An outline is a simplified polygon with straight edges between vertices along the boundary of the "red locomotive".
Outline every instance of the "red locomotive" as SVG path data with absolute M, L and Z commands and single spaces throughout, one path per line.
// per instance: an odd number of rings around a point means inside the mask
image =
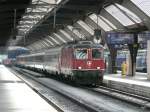
M 70 44 L 63 47 L 55 48 L 51 49 L 41 53 L 38 53 L 27 55 L 18 56 L 17 59 L 17 63 L 22 66 L 36 68 L 39 70 L 42 70 L 47 72 L 51 74 L 53 74 L 75 81 L 76 83 L 83 84 L 97 84 L 101 83 L 103 79 L 103 75 L 105 68 L 105 64 L 103 54 L 104 50 L 102 45 L 98 44 L 93 44 L 92 42 L 86 41 L 84 41 L 77 44 Z

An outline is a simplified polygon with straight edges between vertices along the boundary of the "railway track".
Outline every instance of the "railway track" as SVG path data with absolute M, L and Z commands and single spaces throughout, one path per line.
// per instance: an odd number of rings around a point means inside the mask
M 133 104 L 135 104 L 139 106 L 144 109 L 149 108 L 150 108 L 150 102 L 149 104 L 150 99 L 148 98 L 147 98 L 140 96 L 136 95 L 121 91 L 113 89 L 103 86 L 100 86 L 96 88 L 92 88 L 82 87 L 80 88 L 86 89 L 90 91 L 94 92 L 98 94 L 102 94 L 107 95 L 110 97 L 114 97 L 113 98 L 121 100 L 132 103 Z M 76 99 L 77 98 L 73 98 L 72 96 L 65 95 L 67 94 L 62 93 L 59 91 L 53 90 L 60 94 L 76 103 L 81 106 L 87 109 L 88 110 L 90 110 L 90 112 L 108 112 L 110 111 L 105 111 L 105 109 L 101 108 L 103 109 L 93 107 L 87 103 L 87 104 L 81 101 Z M 50 89 L 54 89 L 52 88 L 51 88 L 45 84 L 40 81 L 39 81 L 37 77 L 38 73 L 34 76 L 34 77 L 28 74 L 31 74 L 27 72 L 29 71 L 27 70 L 28 71 L 24 70 L 21 72 L 19 69 L 19 72 L 25 75 L 36 81 L 42 85 Z
M 96 88 L 85 88 L 92 91 L 93 91 L 97 93 L 101 93 L 115 98 L 120 99 L 127 102 L 138 105 L 144 108 L 150 108 L 150 98 L 145 97 L 134 94 L 133 94 L 126 92 L 115 89 L 110 88 L 105 86 L 100 86 Z
M 36 78 L 38 77 L 42 77 L 40 76 L 35 75 L 34 77 L 30 75 L 31 74 L 26 72 L 28 71 L 21 71 L 17 69 L 15 69 L 18 73 L 22 74 L 28 77 L 30 77 L 30 79 L 31 79 L 36 82 L 37 82 L 41 85 L 49 89 L 50 90 L 54 91 L 55 93 L 59 94 L 65 98 L 68 99 L 78 105 L 82 108 L 83 108 L 83 110 L 85 109 L 85 111 L 79 111 L 77 112 L 109 112 L 102 109 L 100 109 L 98 110 L 91 106 L 82 102 L 83 101 L 78 100 L 75 98 L 71 96 L 69 96 L 63 93 L 52 88 L 51 88 L 45 84 L 41 82 Z M 63 109 L 62 109 L 57 105 L 56 105 L 43 95 L 39 92 L 38 91 L 38 90 L 33 87 L 32 86 L 32 85 L 27 82 L 26 79 L 25 79 L 22 77 L 18 75 L 16 75 L 20 78 L 28 85 L 36 92 L 49 103 L 52 105 L 61 112 L 64 112 Z M 31 73 L 33 73 L 32 71 Z

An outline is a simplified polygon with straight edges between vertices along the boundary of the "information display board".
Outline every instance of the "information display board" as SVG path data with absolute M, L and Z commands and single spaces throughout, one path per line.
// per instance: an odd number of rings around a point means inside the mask
M 128 44 L 133 44 L 134 40 L 134 35 L 129 33 L 124 33 L 112 32 L 107 34 L 107 39 L 106 40 L 108 44 L 114 44 L 112 45 L 123 44 L 121 45 Z

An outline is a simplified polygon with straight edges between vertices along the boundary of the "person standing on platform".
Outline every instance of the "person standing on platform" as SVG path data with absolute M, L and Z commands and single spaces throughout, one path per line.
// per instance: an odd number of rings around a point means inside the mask
M 121 66 L 122 70 L 121 74 L 122 72 L 122 76 L 126 76 L 127 74 L 127 65 L 126 61 L 123 61 L 123 62 Z

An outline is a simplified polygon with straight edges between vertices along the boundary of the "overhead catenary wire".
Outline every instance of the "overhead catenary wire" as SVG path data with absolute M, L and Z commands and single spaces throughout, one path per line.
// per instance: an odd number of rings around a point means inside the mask
M 14 9 L 14 26 L 13 26 L 15 30 L 16 26 L 16 9 Z

